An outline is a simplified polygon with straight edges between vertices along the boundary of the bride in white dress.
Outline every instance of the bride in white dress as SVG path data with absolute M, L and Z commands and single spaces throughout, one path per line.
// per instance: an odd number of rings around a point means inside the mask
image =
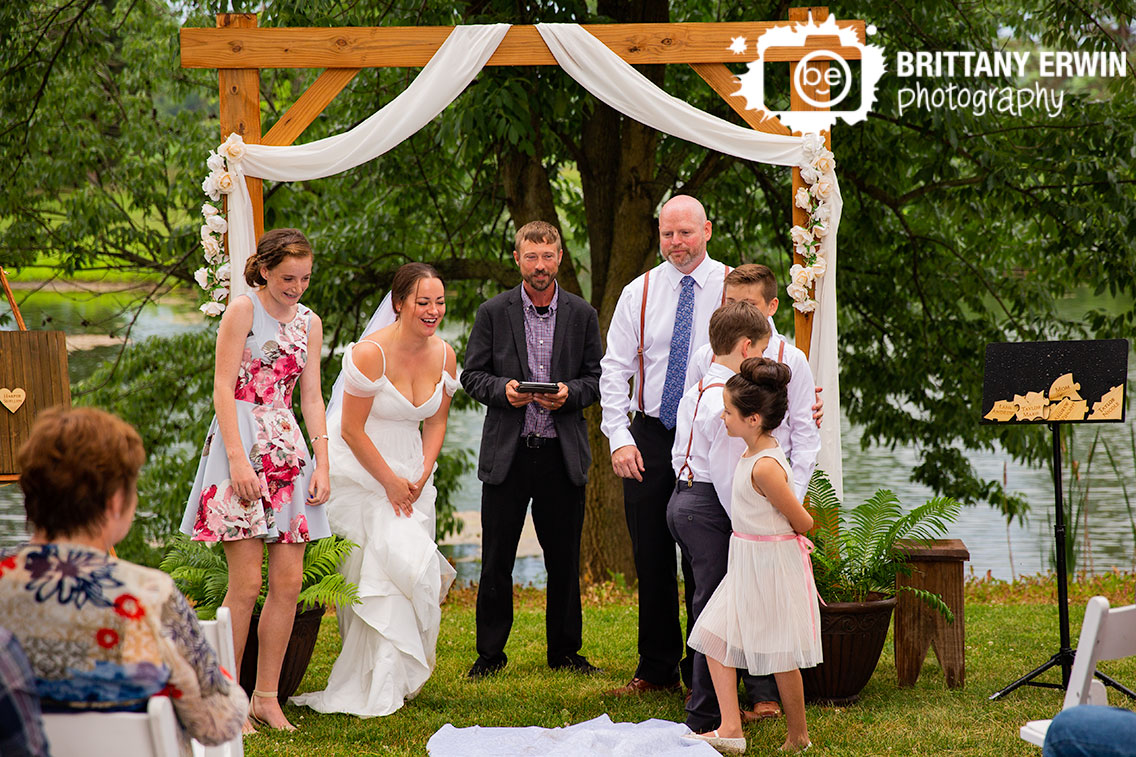
M 456 573 L 435 546 L 435 490 L 432 474 L 444 438 L 451 396 L 457 388 L 455 351 L 435 334 L 445 310 L 444 285 L 434 268 L 421 263 L 408 263 L 396 271 L 389 300 L 393 303 L 394 322 L 363 337 L 344 354 L 342 373 L 328 411 L 329 456 L 332 495 L 325 508 L 332 531 L 359 545 L 339 568 L 346 579 L 358 585 L 361 604 L 337 608 L 342 647 L 324 691 L 295 696 L 290 701 L 323 712 L 341 712 L 366 717 L 389 715 L 418 693 L 433 672 L 442 601 Z M 371 322 L 381 321 L 386 302 Z M 342 403 L 336 401 L 340 384 L 343 392 Z

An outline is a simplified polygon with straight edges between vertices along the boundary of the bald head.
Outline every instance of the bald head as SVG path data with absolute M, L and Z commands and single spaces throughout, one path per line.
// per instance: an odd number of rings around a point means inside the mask
M 707 216 L 703 205 L 694 197 L 687 195 L 676 195 L 665 203 L 660 212 L 660 219 L 669 214 L 687 214 L 697 225 L 707 222 Z
M 706 255 L 706 245 L 711 235 L 712 225 L 707 219 L 705 209 L 696 198 L 686 195 L 677 195 L 666 202 L 661 209 L 659 217 L 660 249 L 664 258 L 684 274 L 691 273 L 702 261 Z

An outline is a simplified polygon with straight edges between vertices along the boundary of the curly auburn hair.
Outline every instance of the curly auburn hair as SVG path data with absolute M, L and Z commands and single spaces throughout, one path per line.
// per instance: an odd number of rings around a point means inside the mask
M 104 522 L 112 495 L 136 483 L 145 455 L 141 438 L 133 427 L 113 414 L 94 408 L 85 407 L 72 409 L 52 408 L 40 413 L 28 438 L 18 451 L 17 460 L 20 470 L 19 482 L 24 494 L 27 519 L 36 530 L 43 531 L 48 540 L 93 531 Z

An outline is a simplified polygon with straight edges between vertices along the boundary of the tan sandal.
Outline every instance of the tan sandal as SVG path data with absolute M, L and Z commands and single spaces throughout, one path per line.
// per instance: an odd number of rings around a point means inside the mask
M 256 697 L 271 699 L 277 699 L 278 695 L 278 691 L 272 691 L 268 692 L 254 689 L 250 698 L 249 707 L 249 719 L 256 724 L 277 730 L 292 732 L 299 729 L 285 719 L 286 726 L 275 726 L 257 715 L 254 711 L 253 703 Z

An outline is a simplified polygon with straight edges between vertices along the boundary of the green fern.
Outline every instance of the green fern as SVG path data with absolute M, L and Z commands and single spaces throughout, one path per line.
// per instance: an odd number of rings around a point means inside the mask
M 950 497 L 936 497 L 905 513 L 898 497 L 890 490 L 880 489 L 862 504 L 843 513 L 833 488 L 824 472 L 817 469 L 809 484 L 808 495 L 816 526 L 812 536 L 816 549 L 812 555 L 815 579 L 819 595 L 828 602 L 861 602 L 873 595 L 895 595 L 897 574 L 909 574 L 910 567 L 895 550 L 901 538 L 924 542 L 944 535 L 960 510 L 960 504 Z M 953 621 L 953 615 L 940 596 L 924 590 L 904 586 L 903 590 L 911 593 Z
M 177 535 L 159 566 L 171 575 L 178 587 L 189 600 L 201 619 L 213 619 L 223 600 L 228 587 L 228 567 L 222 548 L 215 544 L 193 541 L 183 535 Z M 305 550 L 299 604 L 304 611 L 316 605 L 349 605 L 359 602 L 357 586 L 345 580 L 338 572 L 338 567 L 356 545 L 340 537 L 332 536 L 308 544 Z M 256 613 L 262 608 L 267 588 L 267 559 L 262 566 L 262 588 L 256 604 Z

